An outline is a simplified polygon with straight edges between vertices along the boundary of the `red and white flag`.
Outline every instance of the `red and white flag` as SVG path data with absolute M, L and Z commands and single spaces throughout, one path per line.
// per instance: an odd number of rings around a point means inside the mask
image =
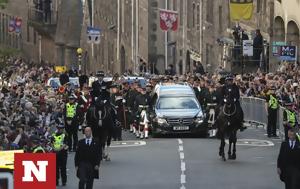
M 167 31 L 169 30 L 176 31 L 178 27 L 178 12 L 176 12 L 168 10 L 160 9 L 160 26 L 163 31 Z

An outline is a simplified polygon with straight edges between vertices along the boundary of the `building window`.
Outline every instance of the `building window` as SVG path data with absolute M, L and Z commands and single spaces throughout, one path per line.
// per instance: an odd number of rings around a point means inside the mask
M 177 11 L 177 0 L 173 0 L 173 10 L 176 11 Z
M 268 9 L 267 4 L 267 0 L 264 0 L 263 3 L 264 3 L 263 8 L 264 6 L 264 13 L 267 13 L 267 7 Z
M 26 37 L 27 42 L 30 42 L 30 27 L 28 23 L 27 26 L 27 39 Z
M 261 0 L 257 0 L 257 13 L 260 13 L 262 4 Z
M 193 5 L 193 10 L 192 15 L 193 13 L 192 17 L 193 15 L 192 20 L 192 26 L 194 29 L 195 25 L 195 17 L 196 11 L 195 10 L 196 8 L 194 2 Z
M 197 28 L 199 31 L 200 27 L 200 6 L 198 3 L 197 8 Z
M 184 7 L 183 1 L 185 0 L 180 0 L 180 20 L 179 20 L 181 27 L 183 24 L 183 16 L 184 9 L 183 5 Z
M 206 18 L 207 22 L 212 23 L 213 23 L 214 17 L 213 18 L 214 13 L 213 15 L 214 11 L 213 13 L 214 7 L 213 9 L 214 4 L 212 3 L 215 1 L 209 0 L 207 3 L 207 7 L 206 12 L 207 10 Z
M 219 14 L 219 33 L 221 34 L 223 30 L 222 22 L 223 14 L 222 10 L 223 12 L 222 7 L 223 6 L 219 6 L 219 12 L 218 10 Z
M 33 33 L 34 34 L 33 37 L 33 43 L 36 44 L 37 40 L 37 34 L 34 30 Z

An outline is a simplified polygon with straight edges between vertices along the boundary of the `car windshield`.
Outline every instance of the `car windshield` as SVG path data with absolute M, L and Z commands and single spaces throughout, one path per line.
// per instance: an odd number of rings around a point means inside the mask
M 158 109 L 199 109 L 199 106 L 195 98 L 191 97 L 163 97 L 162 99 L 161 97 L 158 103 L 157 106 Z

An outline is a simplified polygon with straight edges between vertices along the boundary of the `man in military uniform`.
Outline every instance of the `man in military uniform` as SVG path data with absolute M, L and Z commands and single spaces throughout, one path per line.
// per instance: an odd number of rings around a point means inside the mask
M 31 147 L 30 152 L 35 153 L 45 153 L 46 151 L 44 149 L 40 144 L 40 140 L 39 136 L 35 135 L 31 135 L 33 136 L 30 136 L 30 145 Z
M 135 108 L 137 119 L 137 123 L 140 127 L 141 123 L 144 127 L 143 131 L 142 132 L 140 128 L 139 131 L 139 135 L 138 133 L 137 137 L 144 138 L 144 134 L 146 139 L 147 137 L 148 139 L 148 126 L 146 125 L 148 121 L 147 114 L 149 109 L 150 103 L 150 97 L 148 93 L 147 95 L 146 88 L 140 87 L 140 94 L 136 96 L 135 104 Z M 141 113 L 144 111 L 144 114 Z
M 276 88 L 273 85 L 268 92 L 271 94 L 267 95 L 266 100 L 265 108 L 268 114 L 268 118 L 267 133 L 269 138 L 272 137 L 277 137 L 276 133 L 277 115 L 278 110 L 279 106 L 279 103 L 275 93 Z
M 130 131 L 133 131 L 134 129 L 133 124 L 136 119 L 135 104 L 134 106 L 135 100 L 136 98 L 139 93 L 137 89 L 138 89 L 138 84 L 139 83 L 135 82 L 131 84 L 131 88 L 129 90 L 127 94 L 127 98 L 129 99 L 126 99 L 127 106 L 129 110 L 129 114 L 131 118 L 130 123 Z
M 66 168 L 68 155 L 67 150 L 68 149 L 67 142 L 67 136 L 64 130 L 64 126 L 63 124 L 59 124 L 57 127 L 57 131 L 51 136 L 51 145 L 53 150 L 56 154 L 56 186 L 58 186 L 60 177 L 61 175 L 62 181 L 62 185 L 65 186 L 66 186 L 67 179 Z
M 217 107 L 218 103 L 218 95 L 216 89 L 213 84 L 214 83 L 210 83 L 209 88 L 209 93 L 207 97 L 207 105 L 206 112 L 208 116 L 207 115 L 207 120 L 208 124 L 210 127 L 210 132 L 209 130 L 210 137 L 214 137 L 216 134 L 216 128 L 214 126 L 216 118 L 217 113 L 216 112 Z
M 199 94 L 198 99 L 201 105 L 205 108 L 207 107 L 207 102 L 209 94 L 209 90 L 206 85 L 205 80 L 202 78 L 200 78 Z
M 114 128 L 113 134 L 113 138 L 116 142 L 116 140 L 121 141 L 122 139 L 122 124 L 124 127 L 125 121 L 125 117 L 123 97 L 120 91 L 120 86 L 116 84 L 112 85 L 111 88 L 112 92 L 111 99 L 113 105 L 116 110 L 117 114 L 116 118 L 116 125 Z
M 294 128 L 298 126 L 297 117 L 295 109 L 295 105 L 294 105 L 290 103 L 288 104 L 286 104 L 287 109 L 283 112 L 284 129 L 285 133 L 285 139 L 287 142 L 288 138 L 288 131 L 290 128 Z
M 241 109 L 240 110 L 242 113 L 241 121 L 242 120 L 240 127 L 240 131 L 242 131 L 246 129 L 246 128 L 247 127 L 243 126 L 244 118 L 244 114 L 242 109 L 240 105 L 239 98 L 240 100 L 240 92 L 238 87 L 234 82 L 234 76 L 231 74 L 230 74 L 226 76 L 225 80 L 225 84 L 221 89 L 221 96 L 222 100 L 221 102 L 222 106 L 224 103 L 224 99 L 228 97 L 230 97 L 230 101 L 231 99 L 235 104 L 237 109 Z
M 76 151 L 77 144 L 78 140 L 78 125 L 77 112 L 78 106 L 76 102 L 75 101 L 76 97 L 74 95 L 70 95 L 72 96 L 69 96 L 69 102 L 66 104 L 64 112 L 65 121 L 66 131 L 68 135 L 68 147 L 70 152 L 72 151 Z

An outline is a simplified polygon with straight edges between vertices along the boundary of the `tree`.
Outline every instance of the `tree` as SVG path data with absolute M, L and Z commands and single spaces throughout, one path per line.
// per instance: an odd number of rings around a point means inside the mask
M 7 4 L 9 0 L 0 0 L 0 9 L 2 9 L 6 8 L 6 4 Z

